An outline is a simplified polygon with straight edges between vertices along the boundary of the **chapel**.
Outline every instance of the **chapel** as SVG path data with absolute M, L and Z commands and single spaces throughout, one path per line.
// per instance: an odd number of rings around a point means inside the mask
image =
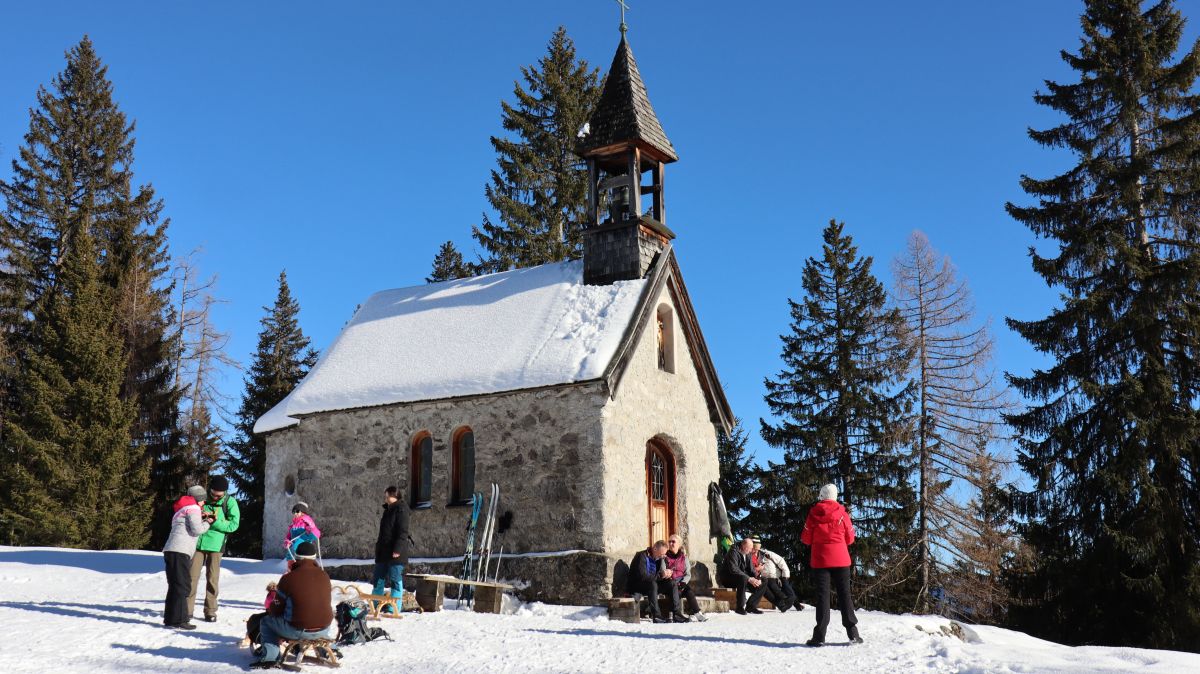
M 281 540 L 294 502 L 305 501 L 323 529 L 322 554 L 326 559 L 369 560 L 373 555 L 383 488 L 399 485 L 409 505 L 414 554 L 408 569 L 456 574 L 464 553 L 472 495 L 498 484 L 507 526 L 492 542 L 496 576 L 516 586 L 523 599 L 593 605 L 622 590 L 625 565 L 637 550 L 677 532 L 684 538 L 698 592 L 712 585 L 717 542 L 709 520 L 709 486 L 719 480 L 717 434 L 730 429 L 732 417 L 671 244 L 676 235 L 667 225 L 665 167 L 679 158 L 655 113 L 622 25 L 621 37 L 595 111 L 580 134 L 578 154 L 587 161 L 590 186 L 581 260 L 379 292 L 366 299 L 305 379 L 254 426 L 266 438 L 264 557 L 282 556 Z

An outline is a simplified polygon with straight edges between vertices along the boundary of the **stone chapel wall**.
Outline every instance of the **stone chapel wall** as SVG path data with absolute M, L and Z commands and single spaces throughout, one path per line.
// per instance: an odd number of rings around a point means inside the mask
M 716 553 L 716 541 L 709 538 L 707 489 L 710 483 L 719 479 L 716 430 L 710 418 L 705 396 L 680 327 L 679 315 L 668 290 L 665 286 L 654 306 L 670 305 L 673 317 L 674 373 L 660 370 L 658 366 L 658 336 L 653 317 L 642 334 L 613 401 L 603 411 L 605 458 L 605 507 L 604 552 L 615 559 L 628 561 L 636 551 L 647 547 L 649 537 L 646 468 L 647 441 L 659 438 L 674 454 L 677 466 L 677 533 L 683 536 L 691 564 L 706 563 L 709 573 L 716 570 L 711 564 Z
M 421 430 L 430 432 L 434 441 L 431 507 L 410 512 L 415 557 L 451 557 L 463 555 L 470 506 L 449 506 L 452 433 L 464 425 L 473 429 L 476 449 L 475 490 L 487 493 L 493 480 L 501 485 L 501 510 L 513 510 L 513 526 L 502 540 L 508 553 L 559 551 L 573 549 L 597 551 L 602 547 L 601 410 L 608 398 L 599 383 L 317 414 L 303 419 L 300 424 L 267 436 L 264 533 L 264 557 L 282 557 L 282 541 L 294 502 L 307 501 L 322 532 L 322 555 L 327 558 L 373 558 L 383 491 L 390 483 L 399 486 L 408 497 L 410 443 Z M 294 495 L 284 491 L 289 475 L 295 481 Z

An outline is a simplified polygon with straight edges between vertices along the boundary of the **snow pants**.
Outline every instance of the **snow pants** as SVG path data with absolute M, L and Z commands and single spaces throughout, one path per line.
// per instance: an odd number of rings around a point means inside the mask
M 816 606 L 816 624 L 812 637 L 814 641 L 824 642 L 830 618 L 830 586 L 832 582 L 836 589 L 843 624 L 850 639 L 857 635 L 855 611 L 850 589 L 850 567 L 812 569 L 813 579 L 817 589 Z
M 787 579 L 770 578 L 772 579 L 764 579 L 764 583 L 768 588 L 766 595 L 767 599 L 778 609 L 784 610 L 793 608 L 797 599 L 795 592 L 790 583 Z
M 390 597 L 401 597 L 403 592 L 403 574 L 405 565 L 398 563 L 394 564 L 385 562 L 381 563 L 377 562 L 374 566 L 372 594 L 383 595 L 388 587 L 390 587 Z M 384 612 L 391 613 L 391 606 L 384 607 Z
M 761 599 L 767 591 L 767 585 L 764 581 L 756 588 L 750 587 L 747 576 L 727 576 L 723 575 L 718 579 L 722 586 L 737 589 L 735 610 L 745 610 L 749 608 L 757 609 Z M 746 596 L 749 591 L 749 597 Z
M 673 614 L 682 615 L 680 600 L 679 584 L 672 579 L 665 579 L 661 578 L 639 584 L 635 582 L 630 588 L 632 593 L 641 594 L 647 598 L 649 612 L 652 619 L 663 619 L 658 597 L 660 593 L 670 597 Z
M 186 601 L 189 618 L 194 610 L 194 605 L 199 586 L 200 576 L 203 569 L 206 581 L 206 591 L 204 605 L 204 614 L 206 618 L 215 617 L 217 613 L 220 572 L 220 567 L 222 556 L 222 552 L 207 552 L 198 550 L 191 559 L 190 572 L 190 592 Z
M 688 583 L 677 583 L 681 600 L 686 604 L 687 614 L 692 615 L 697 614 L 701 612 L 699 604 L 694 591 Z
M 266 615 L 260 623 L 260 638 L 263 652 L 258 661 L 278 661 L 281 654 L 279 646 L 280 639 L 286 639 L 290 641 L 321 639 L 335 639 L 337 628 L 336 622 L 325 628 L 318 630 L 301 630 L 291 625 L 281 616 Z
M 190 591 L 190 574 L 191 556 L 181 552 L 164 552 L 166 575 L 168 586 L 165 603 L 164 624 L 168 626 L 174 626 L 190 622 L 191 613 L 185 602 Z

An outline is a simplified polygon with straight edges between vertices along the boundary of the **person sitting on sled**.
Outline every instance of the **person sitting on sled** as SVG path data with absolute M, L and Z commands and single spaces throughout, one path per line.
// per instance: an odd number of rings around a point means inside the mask
M 298 502 L 292 508 L 293 517 L 289 526 L 284 545 L 286 550 L 285 558 L 289 563 L 289 569 L 297 559 L 296 550 L 303 542 L 311 542 L 319 549 L 319 539 L 322 533 L 309 513 L 308 503 Z
M 275 589 L 275 596 L 267 615 L 260 620 L 260 647 L 254 652 L 258 659 L 250 665 L 253 669 L 278 667 L 281 654 L 280 641 L 335 639 L 336 627 L 332 605 L 332 587 L 330 577 L 315 562 L 317 551 L 314 543 L 306 541 L 299 544 L 295 551 L 297 559 L 294 568 L 279 580 Z

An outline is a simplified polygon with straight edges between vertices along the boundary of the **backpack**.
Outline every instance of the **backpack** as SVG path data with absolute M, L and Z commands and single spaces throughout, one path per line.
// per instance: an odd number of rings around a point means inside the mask
M 338 627 L 337 646 L 343 646 L 364 643 L 380 638 L 391 639 L 385 630 L 377 627 L 368 627 L 366 620 L 368 613 L 367 605 L 361 600 L 341 601 L 336 607 L 335 614 Z

